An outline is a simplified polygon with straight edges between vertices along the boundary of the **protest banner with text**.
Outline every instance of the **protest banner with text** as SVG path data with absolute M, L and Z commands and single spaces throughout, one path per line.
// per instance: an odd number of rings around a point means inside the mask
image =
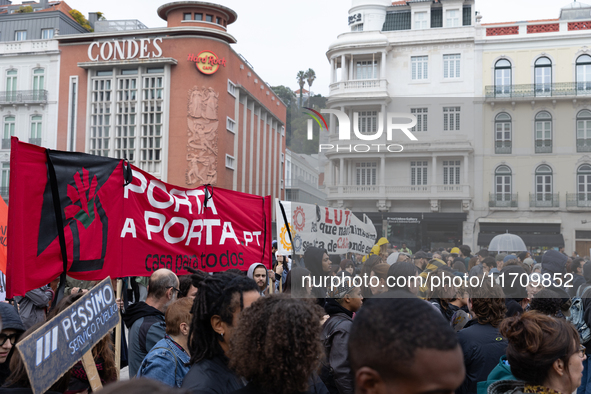
M 278 252 L 284 255 L 292 254 L 292 240 L 295 254 L 303 254 L 308 247 L 313 246 L 327 249 L 329 254 L 344 254 L 350 252 L 368 255 L 375 242 L 377 232 L 372 222 L 364 214 L 364 220 L 359 219 L 349 210 L 336 208 L 322 207 L 316 205 L 276 200 Z M 282 206 L 292 234 L 290 238 L 282 213 Z
M 236 268 L 245 270 L 254 262 L 271 265 L 271 199 L 208 186 L 191 189 L 166 184 L 145 172 L 120 160 L 74 152 L 55 151 L 20 142 L 13 137 L 11 153 L 10 191 L 7 284 L 8 296 L 23 295 L 29 290 L 45 285 L 64 271 L 64 249 L 68 275 L 80 280 L 100 280 L 106 277 L 147 276 L 159 268 L 167 268 L 178 274 L 188 274 L 187 267 L 213 272 Z
M 98 284 L 73 304 L 19 343 L 16 346 L 22 357 L 34 393 L 44 393 L 62 376 L 88 352 L 119 323 L 120 317 L 110 277 Z

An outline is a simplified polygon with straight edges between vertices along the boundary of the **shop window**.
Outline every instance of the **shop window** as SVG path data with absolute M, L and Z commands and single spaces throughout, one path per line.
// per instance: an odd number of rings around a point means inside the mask
M 495 118 L 495 153 L 500 154 L 510 154 L 512 151 L 512 120 L 510 115 L 504 112 L 498 114 Z

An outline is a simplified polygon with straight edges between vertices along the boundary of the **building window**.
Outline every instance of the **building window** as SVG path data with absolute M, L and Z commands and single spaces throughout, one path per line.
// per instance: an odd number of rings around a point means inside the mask
M 351 27 L 351 31 L 355 31 L 362 32 L 363 30 L 363 23 L 358 23 L 360 24 L 354 25 Z
M 457 27 L 461 26 L 460 17 L 460 11 L 456 9 L 457 10 L 447 10 L 446 13 L 446 27 Z
M 377 122 L 378 120 L 377 115 L 377 111 L 363 111 L 358 113 L 358 127 L 360 132 L 364 134 L 375 134 L 377 131 Z
M 552 153 L 552 117 L 549 112 L 545 111 L 541 111 L 536 115 L 535 120 L 535 153 Z
M 577 115 L 577 152 L 591 152 L 591 111 L 587 110 L 581 110 Z
M 216 24 L 221 24 L 221 18 L 220 17 L 216 17 Z
M 26 30 L 22 30 L 20 31 L 15 31 L 15 41 L 23 41 L 27 39 L 27 32 Z
M 6 196 L 8 196 L 9 191 L 10 169 L 10 163 L 8 162 L 3 162 L 1 168 L 1 176 L 0 193 L 5 200 L 6 200 Z
M 459 160 L 455 161 L 443 161 L 443 185 L 460 185 L 460 169 L 461 165 Z
M 577 173 L 577 186 L 578 194 L 577 201 L 591 201 L 591 165 L 587 164 L 583 164 L 578 168 Z
M 372 186 L 376 185 L 377 162 L 364 162 L 362 163 L 356 163 L 356 185 L 361 186 Z
M 386 31 L 411 30 L 411 11 L 397 11 L 395 12 L 388 12 L 386 15 L 386 19 L 383 26 L 382 31 Z
M 203 13 L 195 13 L 194 16 L 194 20 L 197 21 L 202 21 L 203 19 Z
M 495 64 L 495 95 L 509 95 L 511 91 L 512 78 L 511 77 L 511 63 L 506 59 L 499 59 Z
M 503 165 L 498 167 L 495 171 L 495 201 L 512 201 L 512 176 L 511 169 L 507 166 Z
M 552 64 L 550 60 L 546 57 L 541 57 L 535 61 L 535 88 L 536 94 L 544 93 L 548 93 L 551 91 L 552 79 Z
M 234 157 L 227 154 L 226 154 L 225 158 L 226 158 L 225 162 L 226 168 L 228 168 L 234 170 L 235 170 L 235 159 Z
M 427 29 L 428 27 L 428 13 L 426 12 L 415 12 L 414 15 L 414 29 Z
M 428 79 L 428 56 L 411 56 L 412 80 L 424 80 Z
M 471 26 L 472 22 L 472 11 L 471 6 L 469 6 L 463 8 L 463 26 Z
M 443 126 L 444 131 L 460 131 L 460 107 L 443 107 L 443 120 L 444 128 Z
M 227 118 L 227 130 L 233 133 L 235 133 L 235 130 L 236 122 L 232 119 L 228 117 Z
M 183 13 L 183 20 L 191 20 L 192 14 L 190 13 Z
M 511 116 L 508 114 L 503 112 L 498 114 L 495 118 L 495 153 L 500 154 L 512 154 L 512 134 L 511 136 L 512 123 Z
M 576 65 L 576 74 L 577 90 L 591 90 L 591 56 L 587 55 L 582 55 L 577 58 Z
M 536 182 L 536 201 L 540 202 L 547 201 L 552 201 L 552 190 L 553 192 L 552 177 L 553 177 L 551 168 L 546 165 L 542 165 L 537 168 L 535 172 Z
M 206 22 L 213 22 L 213 15 L 207 15 L 206 13 Z
M 228 93 L 234 97 L 236 97 L 236 86 L 232 81 L 228 80 L 228 85 L 227 89 Z
M 431 23 L 431 28 L 439 28 L 443 27 L 443 13 L 441 8 L 432 8 L 431 11 L 430 15 Z
M 411 161 L 411 185 L 415 186 L 418 185 L 427 185 L 427 169 L 428 161 Z
M 45 69 L 39 68 L 33 70 L 33 92 L 34 100 L 39 100 L 43 98 L 44 94 L 44 73 Z
M 4 118 L 4 131 L 2 143 L 2 149 L 10 149 L 10 138 L 15 135 L 15 123 L 16 119 L 15 116 L 7 116 L 5 117 Z
M 17 78 L 18 74 L 17 70 L 13 69 L 7 71 L 6 76 L 6 100 L 9 102 L 15 101 L 17 94 Z
M 461 54 L 453 54 L 451 55 L 443 55 L 444 67 L 444 78 L 447 79 L 456 78 L 460 78 L 460 64 Z
M 52 28 L 48 29 L 42 29 L 41 32 L 42 39 L 52 39 L 54 36 L 54 29 Z
M 134 71 L 122 69 L 97 71 L 95 77 L 91 78 L 90 109 L 91 114 L 90 119 L 88 152 L 95 155 L 114 157 L 119 159 L 126 158 L 133 164 L 155 176 L 161 176 L 162 166 L 162 150 L 164 119 L 163 110 L 164 86 L 164 68 L 151 68 Z
M 377 79 L 377 61 L 358 61 L 356 64 L 356 79 L 360 80 L 361 79 Z
M 411 108 L 411 114 L 415 115 L 417 119 L 417 125 L 410 130 L 415 131 L 421 132 L 422 131 L 427 131 L 428 119 L 427 121 L 428 113 L 428 108 Z
M 29 143 L 41 146 L 42 138 L 42 116 L 38 115 L 31 116 L 30 134 Z

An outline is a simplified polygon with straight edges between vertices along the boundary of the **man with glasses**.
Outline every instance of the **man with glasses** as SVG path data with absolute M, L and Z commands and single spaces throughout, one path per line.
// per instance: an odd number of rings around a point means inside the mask
M 171 271 L 167 269 L 159 269 L 152 274 L 149 280 L 147 297 L 145 302 L 140 302 L 132 304 L 123 315 L 123 320 L 129 330 L 129 343 L 128 347 L 129 351 L 129 376 L 132 377 L 136 375 L 142 361 L 146 355 L 157 342 L 164 338 L 165 334 L 165 313 L 169 305 L 173 303 L 177 298 L 179 291 L 179 281 L 177 276 Z

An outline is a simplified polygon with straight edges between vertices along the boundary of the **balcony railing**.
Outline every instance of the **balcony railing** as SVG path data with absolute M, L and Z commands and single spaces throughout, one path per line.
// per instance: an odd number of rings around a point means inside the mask
M 47 103 L 47 90 L 18 90 L 16 91 L 8 91 L 0 92 L 0 104 L 43 104 Z
M 546 208 L 559 207 L 559 193 L 530 193 L 530 208 Z
M 501 194 L 489 193 L 489 207 L 504 208 L 513 208 L 518 206 L 518 193 L 513 194 L 507 193 Z
M 327 188 L 329 195 L 341 194 L 365 194 L 369 198 L 377 198 L 376 194 L 385 194 L 389 196 L 396 195 L 408 195 L 409 200 L 413 198 L 417 195 L 421 196 L 426 195 L 445 195 L 453 197 L 455 195 L 462 195 L 463 198 L 467 198 L 470 193 L 470 186 L 465 184 L 457 184 L 453 185 L 416 185 L 396 186 L 360 185 L 330 186 Z
M 512 152 L 512 142 L 510 141 L 496 141 L 495 148 L 495 153 L 498 154 L 511 154 Z
M 579 207 L 580 208 L 591 208 L 591 193 L 566 193 L 566 204 L 567 208 Z
M 10 149 L 11 147 L 11 139 L 9 138 L 3 138 L 2 141 L 2 149 Z
M 563 83 L 531 84 L 505 85 L 496 85 L 486 86 L 485 91 L 486 98 L 520 98 L 543 97 L 585 96 L 591 96 L 591 81 L 589 82 L 567 82 Z
M 365 80 L 356 80 L 342 81 L 334 83 L 330 85 L 330 91 L 333 92 L 338 91 L 345 92 L 361 90 L 385 90 L 388 83 L 386 79 L 367 79 Z
M 576 141 L 577 147 L 577 152 L 591 152 L 591 138 L 587 139 L 577 139 L 577 143 Z
M 343 189 L 343 193 L 346 194 L 369 193 L 378 193 L 379 191 L 379 186 L 375 185 L 357 185 L 353 186 L 344 186 Z
M 536 140 L 535 149 L 535 153 L 552 153 L 552 141 L 550 140 Z

